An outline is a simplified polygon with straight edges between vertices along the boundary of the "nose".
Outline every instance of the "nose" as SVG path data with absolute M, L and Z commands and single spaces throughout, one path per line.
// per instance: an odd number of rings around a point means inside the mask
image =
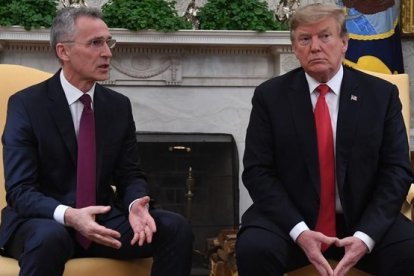
M 111 58 L 112 56 L 112 51 L 109 47 L 107 43 L 104 43 L 103 48 L 102 46 L 101 56 L 106 57 L 107 57 Z
M 318 51 L 320 48 L 320 41 L 318 36 L 312 36 L 310 46 L 312 51 Z

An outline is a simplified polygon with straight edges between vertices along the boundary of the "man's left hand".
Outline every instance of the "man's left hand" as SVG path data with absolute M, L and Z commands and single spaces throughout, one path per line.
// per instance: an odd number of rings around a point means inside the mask
M 136 242 L 140 247 L 146 242 L 151 244 L 153 235 L 156 231 L 156 225 L 154 220 L 150 214 L 149 215 L 148 206 L 150 199 L 147 195 L 144 197 L 139 199 L 134 202 L 131 208 L 129 215 L 129 221 L 134 233 L 134 235 L 131 241 L 131 245 L 134 245 Z
M 364 242 L 360 239 L 352 236 L 353 237 L 347 237 L 342 239 L 338 239 L 334 244 L 338 247 L 344 247 L 345 253 L 343 257 L 335 268 L 334 273 L 335 276 L 341 276 L 346 275 L 349 271 L 368 251 L 368 249 Z

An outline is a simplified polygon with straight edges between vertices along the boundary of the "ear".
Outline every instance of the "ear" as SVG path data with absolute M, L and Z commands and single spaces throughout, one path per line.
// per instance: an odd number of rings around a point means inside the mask
M 66 45 L 62 43 L 57 43 L 56 48 L 56 53 L 59 59 L 63 61 L 66 61 L 70 59 L 71 48 Z
M 347 34 L 346 36 L 342 37 L 343 47 L 343 53 L 345 53 L 347 51 L 348 47 L 349 38 Z

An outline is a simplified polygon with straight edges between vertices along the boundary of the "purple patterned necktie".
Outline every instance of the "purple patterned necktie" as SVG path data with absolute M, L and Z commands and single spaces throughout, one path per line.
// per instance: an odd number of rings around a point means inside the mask
M 95 129 L 94 113 L 91 107 L 91 97 L 85 93 L 79 99 L 84 106 L 79 125 L 78 144 L 77 178 L 76 199 L 76 208 L 80 208 L 96 205 L 96 152 Z M 77 232 L 76 238 L 80 245 L 86 250 L 89 246 L 91 241 Z

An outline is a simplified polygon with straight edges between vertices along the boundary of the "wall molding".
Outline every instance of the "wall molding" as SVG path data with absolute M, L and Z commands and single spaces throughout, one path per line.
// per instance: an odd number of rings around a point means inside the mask
M 289 33 L 285 31 L 270 31 L 266 32 L 246 31 L 206 30 L 184 30 L 168 33 L 152 31 L 143 31 L 135 32 L 124 29 L 110 29 L 112 35 L 117 41 L 117 45 L 113 51 L 111 78 L 103 83 L 107 85 L 147 86 L 232 86 L 253 87 L 273 76 L 287 71 L 297 65 L 292 56 Z M 0 27 L 0 62 L 23 64 L 52 72 L 56 71 L 58 65 L 49 46 L 49 30 L 44 28 L 27 31 L 23 28 L 18 26 Z

